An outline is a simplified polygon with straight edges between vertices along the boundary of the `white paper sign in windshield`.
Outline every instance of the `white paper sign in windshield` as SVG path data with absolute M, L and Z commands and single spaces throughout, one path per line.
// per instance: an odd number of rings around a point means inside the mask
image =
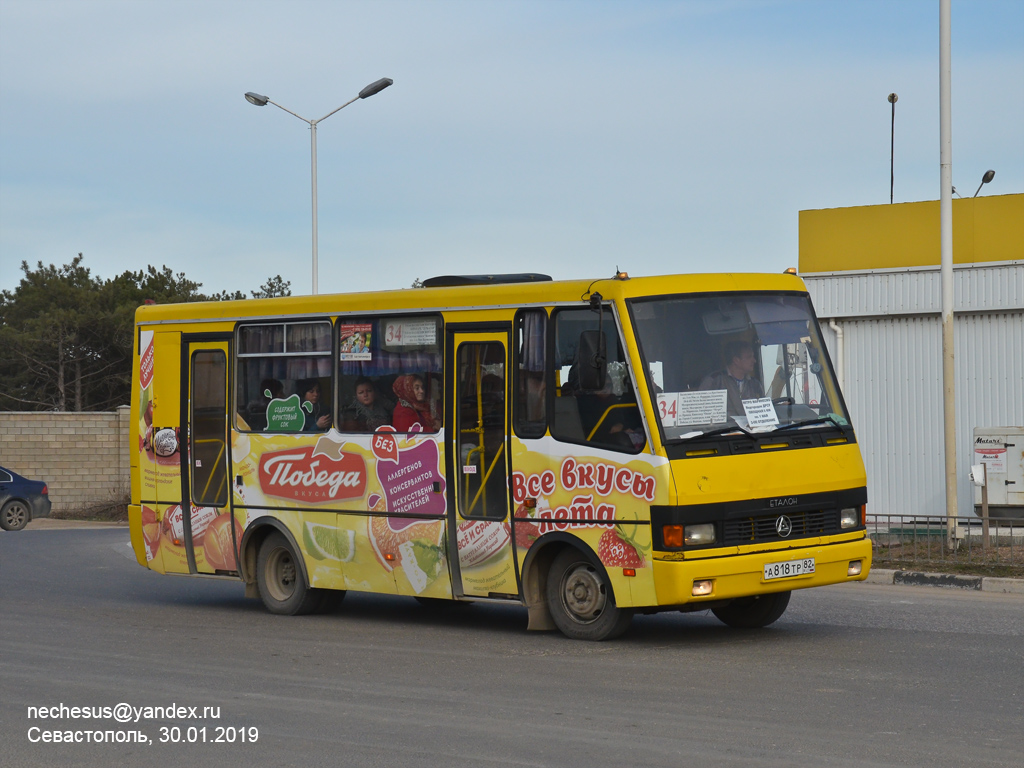
M 761 398 L 757 399 L 743 400 L 742 404 L 747 418 L 749 430 L 754 432 L 770 431 L 779 425 L 779 419 L 770 398 Z
M 727 391 L 723 389 L 673 393 L 662 393 L 658 395 L 659 416 L 663 425 L 667 427 L 671 426 L 715 424 L 726 423 Z
M 662 425 L 667 427 L 676 426 L 676 422 L 678 410 L 678 397 L 679 393 L 659 393 L 657 396 L 657 404 L 659 415 Z
M 727 389 L 685 392 L 679 394 L 679 410 L 677 420 L 677 424 L 712 424 L 725 423 L 727 419 Z
M 729 393 L 723 389 L 709 389 L 695 392 L 666 392 L 657 396 L 657 407 L 658 415 L 666 427 L 677 427 L 689 424 L 725 424 L 727 417 L 725 411 Z
M 399 320 L 388 320 L 385 325 L 383 342 L 390 347 L 417 346 L 428 346 L 436 344 L 437 338 L 437 328 L 436 321 L 432 319 L 426 320 L 409 319 Z

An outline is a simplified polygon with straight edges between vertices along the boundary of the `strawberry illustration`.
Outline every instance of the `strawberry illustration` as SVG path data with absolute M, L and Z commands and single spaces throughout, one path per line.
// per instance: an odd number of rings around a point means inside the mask
M 515 539 L 517 547 L 524 550 L 529 548 L 533 542 L 540 538 L 540 530 L 539 526 L 528 519 L 528 509 L 524 506 L 520 506 L 515 513 L 515 521 L 514 525 Z
M 598 556 L 602 563 L 607 566 L 629 568 L 643 568 L 644 560 L 632 540 L 622 537 L 616 529 L 609 529 L 601 537 L 598 547 Z

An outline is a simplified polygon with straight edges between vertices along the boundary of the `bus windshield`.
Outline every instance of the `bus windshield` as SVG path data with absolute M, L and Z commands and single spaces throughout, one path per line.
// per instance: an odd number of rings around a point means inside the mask
M 666 442 L 694 439 L 712 434 L 737 434 L 826 427 L 845 429 L 849 423 L 807 295 L 769 293 L 729 294 L 712 296 L 662 297 L 630 301 L 632 320 L 649 379 L 649 388 Z

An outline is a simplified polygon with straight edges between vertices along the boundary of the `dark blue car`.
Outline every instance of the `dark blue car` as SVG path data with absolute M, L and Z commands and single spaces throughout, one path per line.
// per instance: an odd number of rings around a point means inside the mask
M 46 483 L 27 479 L 0 466 L 0 528 L 9 531 L 15 531 L 23 529 L 32 518 L 50 516 L 51 504 Z

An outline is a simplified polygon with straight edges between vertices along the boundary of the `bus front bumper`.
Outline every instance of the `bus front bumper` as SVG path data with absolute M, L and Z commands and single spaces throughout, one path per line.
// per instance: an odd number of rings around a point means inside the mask
M 872 548 L 870 540 L 865 539 L 791 549 L 762 551 L 747 554 L 683 560 L 654 559 L 653 564 L 656 594 L 659 605 L 677 605 L 707 602 L 863 580 L 867 578 L 871 566 Z M 814 559 L 814 572 L 793 576 L 765 579 L 765 568 L 770 564 L 801 563 L 810 558 Z M 851 566 L 855 571 L 858 560 L 860 564 L 859 573 L 850 576 Z

